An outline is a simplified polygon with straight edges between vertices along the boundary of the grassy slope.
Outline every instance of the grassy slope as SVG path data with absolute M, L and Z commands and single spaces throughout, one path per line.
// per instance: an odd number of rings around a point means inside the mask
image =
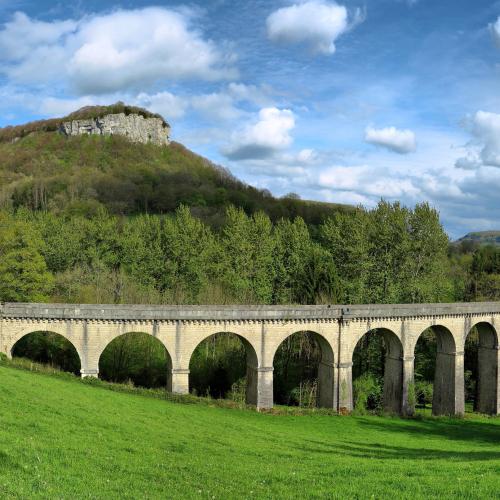
M 0 366 L 0 498 L 40 498 L 294 498 L 378 498 L 391 496 L 397 498 L 494 498 L 500 487 L 500 420 L 481 418 L 466 420 L 407 420 L 373 417 L 353 418 L 321 416 L 292 417 L 263 415 L 252 412 L 171 403 L 139 396 L 117 393 L 78 383 Z
M 336 211 L 352 211 L 353 207 L 345 205 L 275 198 L 264 192 L 240 182 L 221 168 L 177 143 L 173 143 L 168 147 L 132 143 L 122 137 L 65 137 L 55 132 L 36 132 L 14 143 L 0 141 L 0 207 L 15 207 L 26 206 L 33 209 L 52 210 L 58 212 L 82 213 L 92 212 L 97 204 L 106 206 L 112 213 L 130 215 L 141 213 L 169 213 L 182 203 L 189 205 L 197 215 L 207 218 L 223 213 L 227 205 L 232 204 L 242 207 L 249 213 L 263 209 L 273 218 L 301 216 L 309 223 L 317 224 Z

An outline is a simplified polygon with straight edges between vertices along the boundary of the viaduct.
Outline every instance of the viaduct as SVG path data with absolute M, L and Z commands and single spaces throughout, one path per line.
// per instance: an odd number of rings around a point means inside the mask
M 498 415 L 500 408 L 499 338 L 497 333 L 500 326 L 500 303 L 465 303 L 449 304 L 321 306 L 176 306 L 92 305 L 0 303 L 0 351 L 11 357 L 15 342 L 34 331 L 49 331 L 63 336 L 73 344 L 80 357 L 82 377 L 98 376 L 100 355 L 112 340 L 125 333 L 144 332 L 158 339 L 165 347 L 169 355 L 168 390 L 177 393 L 187 393 L 189 389 L 189 366 L 191 355 L 200 342 L 217 333 L 228 332 L 238 335 L 245 347 L 247 355 L 247 402 L 263 409 L 273 407 L 273 360 L 278 347 L 289 336 L 297 332 L 311 332 L 321 348 L 321 358 L 318 370 L 318 405 L 349 413 L 353 408 L 352 372 L 354 348 L 364 335 L 373 331 L 384 336 L 386 349 L 383 401 L 386 411 L 406 415 L 412 414 L 412 394 L 415 348 L 419 336 L 431 326 L 437 340 L 436 369 L 434 387 L 433 413 L 437 415 L 460 415 L 464 413 L 464 346 L 468 334 L 475 328 L 479 335 L 478 366 L 478 412 Z

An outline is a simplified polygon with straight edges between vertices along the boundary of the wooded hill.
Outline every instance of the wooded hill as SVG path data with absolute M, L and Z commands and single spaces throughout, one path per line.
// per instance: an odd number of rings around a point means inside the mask
M 496 245 L 500 245 L 500 231 L 481 231 L 479 232 L 471 232 L 467 234 L 463 237 L 456 241 L 455 244 L 462 244 L 478 245 L 476 246 L 491 244 Z
M 192 152 L 175 141 L 168 147 L 131 143 L 125 137 L 80 136 L 67 138 L 57 132 L 60 123 L 67 120 L 101 116 L 111 113 L 149 113 L 143 110 L 118 104 L 113 106 L 84 108 L 64 118 L 35 122 L 21 126 L 0 129 L 0 208 L 4 209 L 25 207 L 34 210 L 46 210 L 57 213 L 92 215 L 103 207 L 115 215 L 132 215 L 142 213 L 168 214 L 182 204 L 190 206 L 193 214 L 216 226 L 221 223 L 226 208 L 230 205 L 243 208 L 248 215 L 262 209 L 273 220 L 300 216 L 310 225 L 317 225 L 336 212 L 352 212 L 355 208 L 345 205 L 303 201 L 292 195 L 278 200 L 266 190 L 259 190 L 238 180 L 226 169 Z

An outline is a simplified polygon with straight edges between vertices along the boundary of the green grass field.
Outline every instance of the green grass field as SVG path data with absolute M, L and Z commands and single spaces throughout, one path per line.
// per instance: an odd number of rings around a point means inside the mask
M 137 395 L 119 393 L 71 380 L 0 366 L 0 498 L 258 498 L 500 498 L 500 419 L 469 417 L 463 420 L 422 418 L 413 420 L 380 417 L 290 416 L 267 415 L 245 410 L 226 409 L 203 405 L 174 403 Z

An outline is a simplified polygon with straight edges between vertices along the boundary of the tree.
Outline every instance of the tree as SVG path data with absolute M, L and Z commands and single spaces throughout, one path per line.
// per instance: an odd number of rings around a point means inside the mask
M 12 217 L 4 214 L 0 214 L 0 300 L 18 302 L 28 301 L 39 302 L 47 301 L 54 284 L 53 276 L 47 269 L 46 263 L 42 255 L 43 242 L 39 235 L 29 223 L 20 220 L 16 220 Z
M 274 254 L 275 242 L 270 219 L 264 213 L 258 213 L 251 217 L 247 216 L 243 210 L 230 207 L 227 211 L 227 221 L 223 229 L 221 242 L 223 250 L 221 261 L 222 277 L 223 286 L 227 289 L 229 297 L 234 301 L 241 303 L 270 303 L 273 295 L 274 269 Z
M 176 212 L 175 216 L 167 218 L 164 222 L 162 233 L 163 261 L 161 282 L 160 286 L 164 290 L 170 290 L 174 303 L 183 302 L 194 303 L 198 301 L 201 292 L 206 289 L 215 272 L 216 262 L 219 252 L 217 243 L 210 228 L 198 219 L 192 216 L 188 207 L 182 205 Z
M 411 303 L 426 302 L 438 302 L 452 299 L 452 284 L 449 278 L 449 263 L 447 255 L 449 240 L 439 220 L 439 215 L 436 210 L 430 207 L 428 203 L 416 204 L 414 209 L 408 213 L 408 226 L 409 238 L 408 251 L 405 266 L 405 276 L 402 280 L 403 291 L 402 296 L 402 301 Z
M 407 224 L 408 214 L 408 209 L 402 206 L 397 202 L 392 204 L 383 200 L 369 214 L 368 234 L 369 242 L 369 256 L 370 260 L 368 280 L 367 302 L 380 303 L 396 303 L 401 302 L 403 282 L 408 257 L 409 245 L 409 237 Z
M 330 254 L 318 244 L 313 244 L 310 249 L 309 255 L 303 270 L 303 274 L 300 281 L 302 285 L 298 292 L 298 296 L 300 304 L 338 303 L 341 293 L 335 265 Z
M 369 236 L 368 232 L 369 220 L 367 213 L 360 209 L 352 214 L 339 213 L 328 219 L 320 228 L 320 234 L 321 242 L 331 255 L 338 274 L 339 284 L 338 289 L 341 294 L 338 299 L 344 303 L 364 303 L 367 299 L 367 283 L 370 266 L 369 245 Z
M 275 243 L 276 244 L 274 261 L 275 277 L 273 302 L 279 304 L 300 303 L 300 298 L 302 285 L 301 281 L 305 273 L 305 267 L 312 244 L 312 242 L 308 228 L 302 218 L 298 217 L 292 221 L 285 219 L 281 219 L 276 225 L 274 229 Z
M 125 223 L 122 239 L 122 248 L 123 268 L 127 274 L 139 283 L 146 286 L 151 286 L 159 290 L 164 289 L 164 254 L 163 231 L 161 219 L 155 216 L 144 215 L 130 220 Z

